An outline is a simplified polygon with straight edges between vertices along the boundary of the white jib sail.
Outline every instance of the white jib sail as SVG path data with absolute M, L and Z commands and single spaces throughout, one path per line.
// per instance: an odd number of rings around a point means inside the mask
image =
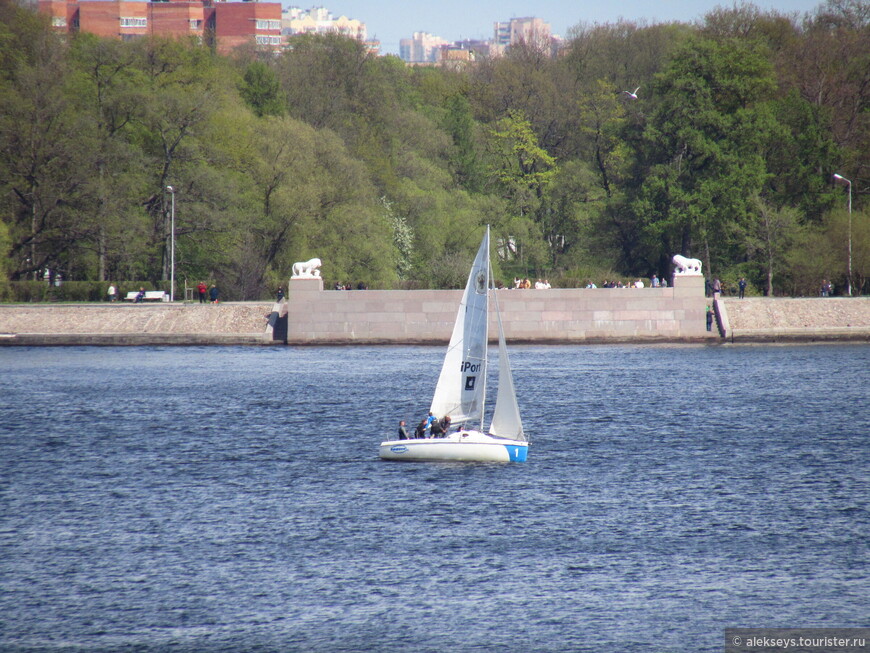
M 497 398 L 489 433 L 496 436 L 522 441 L 527 440 L 524 433 L 512 377 L 512 373 L 496 295 L 496 313 L 498 321 L 499 347 L 499 372 Z
M 432 414 L 439 418 L 450 414 L 453 424 L 477 422 L 480 426 L 483 418 L 485 392 L 488 313 L 489 262 L 489 232 L 488 228 L 475 258 L 458 311 L 454 328 L 430 408 Z

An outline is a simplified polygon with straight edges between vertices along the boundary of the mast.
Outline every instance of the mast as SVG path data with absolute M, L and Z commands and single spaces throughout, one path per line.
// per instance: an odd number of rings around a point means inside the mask
M 482 369 L 483 389 L 481 400 L 479 431 L 484 432 L 485 407 L 486 399 L 486 390 L 488 374 L 488 335 L 489 313 L 489 301 L 491 289 L 491 271 L 490 248 L 490 227 L 487 223 L 485 236 L 486 264 L 486 280 L 485 309 L 483 345 Z

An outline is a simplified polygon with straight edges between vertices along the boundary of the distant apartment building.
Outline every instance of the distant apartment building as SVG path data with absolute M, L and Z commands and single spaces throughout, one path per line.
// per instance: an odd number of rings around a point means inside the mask
M 195 37 L 204 42 L 213 44 L 219 52 L 227 52 L 240 45 L 253 44 L 276 50 L 281 49 L 281 4 L 274 2 L 222 2 L 210 0 L 165 0 L 159 1 L 137 0 L 38 0 L 38 10 L 49 16 L 55 30 L 65 33 L 85 32 L 125 41 L 150 36 Z
M 462 65 L 486 57 L 497 57 L 503 55 L 509 47 L 524 44 L 554 55 L 560 42 L 559 37 L 552 35 L 550 25 L 539 18 L 525 17 L 494 23 L 494 35 L 492 40 L 462 40 L 451 43 L 425 32 L 415 32 L 413 38 L 400 40 L 400 58 L 410 64 L 436 64 L 450 66 Z
M 367 43 L 367 33 L 366 24 L 362 21 L 342 16 L 335 18 L 328 9 L 321 7 L 315 7 L 308 10 L 303 10 L 297 7 L 289 7 L 282 14 L 282 33 L 286 35 L 307 34 L 338 34 Z
M 513 18 L 506 22 L 495 22 L 494 27 L 494 33 L 493 44 L 496 50 L 502 52 L 508 47 L 522 44 L 543 50 L 550 50 L 552 46 L 552 38 L 550 25 L 539 18 L 533 17 L 526 17 L 522 18 Z
M 492 42 L 488 40 L 474 39 L 462 39 L 451 44 L 450 49 L 466 51 L 469 53 L 469 60 L 475 60 L 481 58 L 490 56 L 492 46 Z
M 408 39 L 401 39 L 399 50 L 400 58 L 407 63 L 436 63 L 440 60 L 441 50 L 442 46 L 450 46 L 449 42 L 439 37 L 423 32 L 415 32 L 412 38 Z

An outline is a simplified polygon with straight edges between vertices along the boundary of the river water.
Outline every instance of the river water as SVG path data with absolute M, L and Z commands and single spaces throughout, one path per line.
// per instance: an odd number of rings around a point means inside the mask
M 521 347 L 511 350 L 517 391 L 531 445 L 528 463 L 500 465 L 387 463 L 377 459 L 377 445 L 403 417 L 411 425 L 425 414 L 444 349 L 425 347 L 273 348 L 0 348 L 0 651 L 588 651 L 592 652 L 721 651 L 725 627 L 866 627 L 870 613 L 870 409 L 870 346 L 795 347 L 611 346 Z

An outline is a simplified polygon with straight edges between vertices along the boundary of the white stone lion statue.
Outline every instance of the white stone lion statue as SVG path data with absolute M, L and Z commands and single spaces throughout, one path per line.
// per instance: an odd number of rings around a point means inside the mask
M 692 258 L 687 258 L 678 254 L 673 256 L 672 261 L 676 267 L 675 274 L 680 275 L 694 275 L 698 276 L 702 274 L 701 271 L 702 262 L 698 259 Z
M 321 265 L 321 260 L 318 258 L 314 258 L 304 262 L 295 262 L 292 266 L 292 274 L 291 278 L 320 278 L 320 270 L 318 269 Z

